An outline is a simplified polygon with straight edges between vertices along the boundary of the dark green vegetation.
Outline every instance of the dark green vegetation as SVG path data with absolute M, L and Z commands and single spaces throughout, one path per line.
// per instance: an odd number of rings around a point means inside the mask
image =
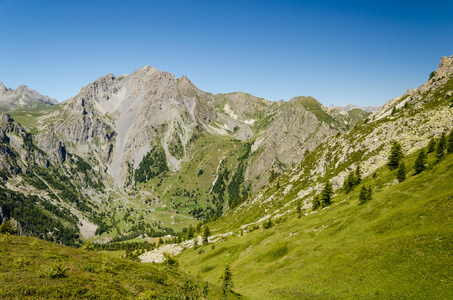
M 125 260 L 110 258 L 91 251 L 84 251 L 54 244 L 34 238 L 0 234 L 0 294 L 2 299 L 166 299 L 199 299 L 208 293 L 209 299 L 219 299 L 222 294 L 221 288 L 216 285 L 207 284 L 199 279 L 186 275 L 174 268 L 168 268 L 164 265 L 144 264 Z M 231 292 L 227 298 L 232 299 L 236 298 Z
M 67 245 L 76 246 L 80 244 L 80 234 L 77 225 L 77 217 L 71 214 L 69 210 L 59 206 L 50 203 L 35 196 L 24 196 L 24 194 L 5 189 L 0 186 L 0 204 L 3 220 L 8 220 L 12 218 L 20 223 L 22 234 L 27 235 L 35 236 L 45 240 L 61 243 Z
M 141 182 L 145 182 L 169 170 L 167 165 L 165 153 L 162 147 L 155 147 L 150 150 L 140 163 L 138 168 L 139 169 L 135 170 L 134 177 L 135 181 L 139 183 Z

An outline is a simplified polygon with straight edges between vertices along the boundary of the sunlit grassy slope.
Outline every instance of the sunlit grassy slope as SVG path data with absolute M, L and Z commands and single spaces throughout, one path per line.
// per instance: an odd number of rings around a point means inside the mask
M 215 282 L 226 264 L 232 264 L 236 291 L 252 299 L 451 299 L 453 295 L 453 155 L 448 155 L 446 159 L 417 175 L 413 175 L 412 164 L 418 152 L 404 159 L 411 172 L 403 183 L 395 183 L 396 171 L 390 172 L 386 166 L 378 170 L 376 178 L 364 178 L 363 183 L 374 187 L 373 200 L 361 205 L 358 200 L 361 185 L 348 195 L 340 191 L 334 198 L 334 202 L 329 208 L 298 218 L 295 212 L 280 220 L 268 229 L 260 228 L 242 235 L 235 235 L 215 244 L 214 249 L 209 245 L 204 247 L 205 252 L 200 254 L 198 250 L 188 249 L 181 254 L 182 268 L 211 282 Z M 434 158 L 432 153 L 428 161 L 433 162 Z
M 167 270 L 163 266 L 151 264 L 143 264 L 109 257 L 89 251 L 85 251 L 55 244 L 34 238 L 0 235 L 0 299 L 7 299 L 200 299 L 203 295 L 205 284 L 202 280 L 196 279 L 176 270 Z M 223 295 L 220 287 L 209 285 L 208 299 L 218 299 Z M 230 294 L 229 299 L 235 299 L 234 295 Z

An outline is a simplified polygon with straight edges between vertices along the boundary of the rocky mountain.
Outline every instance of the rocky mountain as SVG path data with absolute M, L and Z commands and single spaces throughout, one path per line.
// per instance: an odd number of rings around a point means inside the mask
M 201 91 L 187 77 L 177 78 L 172 74 L 146 66 L 130 74 L 117 77 L 109 74 L 82 88 L 79 94 L 51 110 L 38 107 L 28 111 L 13 111 L 0 115 L 0 221 L 14 220 L 22 235 L 31 235 L 76 247 L 88 236 L 98 244 L 85 244 L 87 249 L 121 251 L 128 258 L 177 266 L 213 284 L 228 267 L 234 272 L 237 291 L 251 299 L 358 298 L 433 298 L 448 299 L 452 292 L 450 255 L 453 219 L 451 214 L 453 150 L 453 57 L 443 57 L 438 68 L 423 85 L 389 101 L 371 114 L 360 109 L 325 107 L 312 97 L 296 97 L 287 102 L 272 102 L 241 92 L 215 95 Z M 398 158 L 398 169 L 389 168 L 391 156 Z M 161 243 L 173 243 L 156 249 Z M 136 238 L 146 243 L 130 242 Z
M 449 284 L 438 287 L 437 283 L 447 281 L 452 270 L 448 255 L 452 245 L 453 227 L 452 209 L 453 189 L 451 185 L 453 158 L 453 56 L 442 58 L 440 65 L 428 81 L 417 88 L 389 101 L 357 126 L 328 138 L 303 157 L 302 161 L 218 219 L 203 225 L 193 239 L 148 252 L 139 257 L 145 262 L 154 260 L 162 250 L 169 248 L 180 251 L 177 257 L 186 271 L 199 274 L 202 279 L 213 282 L 226 263 L 237 274 L 236 289 L 246 297 L 253 299 L 292 299 L 411 298 L 415 297 L 449 299 L 453 289 Z M 210 229 L 209 243 L 196 252 L 192 250 L 202 243 L 206 227 Z M 398 168 L 389 167 L 391 157 L 398 157 Z
M 349 104 L 345 106 L 337 106 L 331 105 L 330 104 L 329 109 L 339 110 L 340 111 L 344 111 L 348 112 L 349 111 L 358 109 L 367 112 L 372 113 L 375 111 L 379 108 L 379 106 L 373 105 L 362 107 L 356 106 L 358 105 Z
M 9 107 L 11 115 L 3 115 L 2 130 L 6 132 L 5 147 L 13 150 L 4 152 L 3 171 L 5 175 L 5 186 L 17 192 L 34 185 L 34 193 L 45 199 L 55 197 L 63 202 L 63 206 L 83 220 L 78 226 L 83 235 L 92 235 L 96 228 L 108 228 L 111 235 L 161 227 L 180 229 L 203 219 L 220 216 L 296 164 L 305 156 L 330 137 L 348 130 L 364 120 L 369 114 L 360 110 L 343 112 L 327 108 L 311 97 L 297 97 L 287 102 L 273 102 L 241 92 L 215 95 L 199 90 L 187 77 L 177 78 L 172 74 L 146 66 L 128 75 L 116 76 L 109 74 L 82 88 L 76 96 L 52 108 L 38 106 L 17 110 L 15 106 Z M 69 190 L 52 181 L 49 176 L 39 176 L 39 185 L 26 174 L 43 174 L 43 169 L 52 176 L 65 180 L 72 178 Z M 12 123 L 24 133 L 10 135 L 7 131 Z M 29 90 L 24 86 L 15 91 L 4 89 L 8 96 Z M 29 150 L 24 150 L 23 143 L 17 141 L 28 135 Z M 138 227 L 135 222 L 131 215 L 144 219 Z M 167 210 L 169 218 L 159 215 L 161 210 Z M 120 216 L 120 220 L 112 221 L 115 216 Z M 33 148 L 36 153 L 26 153 Z M 20 181 L 26 186 L 18 187 Z M 19 162 L 12 157 L 21 157 Z
M 64 113 L 59 111 L 43 118 L 39 132 L 54 132 L 62 137 L 62 142 L 71 142 L 74 147 L 73 151 L 85 157 L 92 152 L 100 167 L 121 187 L 125 185 L 129 174 L 129 164 L 135 171 L 145 155 L 157 144 L 164 149 L 169 169 L 173 172 L 177 172 L 183 163 L 189 161 L 191 153 L 190 146 L 191 138 L 201 133 L 231 137 L 240 140 L 254 141 L 253 152 L 263 145 L 262 152 L 248 168 L 247 179 L 259 176 L 263 179 L 259 186 L 265 184 L 271 167 L 282 172 L 290 165 L 299 161 L 300 154 L 307 149 L 311 149 L 326 137 L 344 129 L 347 124 L 362 120 L 365 116 L 353 117 L 349 115 L 329 116 L 330 112 L 314 99 L 308 100 L 294 99 L 287 103 L 274 103 L 242 93 L 236 93 L 224 95 L 214 95 L 201 91 L 193 85 L 187 77 L 176 78 L 171 74 L 146 66 L 129 75 L 118 78 L 111 74 L 97 80 L 81 90 L 79 94 L 67 102 L 63 109 Z M 51 122 L 57 124 L 51 128 L 44 127 Z M 92 145 L 96 138 L 96 148 Z
M 270 218 L 275 219 L 293 210 L 296 203 L 301 202 L 304 209 L 311 209 L 313 197 L 321 192 L 326 181 L 331 182 L 335 191 L 341 191 L 348 174 L 354 170 L 360 165 L 362 176 L 367 177 L 372 175 L 387 164 L 393 140 L 399 142 L 405 155 L 410 155 L 426 147 L 432 139 L 439 139 L 442 133 L 447 134 L 453 129 L 453 57 L 443 57 L 438 68 L 427 82 L 415 89 L 411 89 L 399 97 L 390 100 L 368 117 L 362 124 L 338 135 L 333 136 L 324 143 L 320 144 L 296 166 L 244 203 L 232 213 L 232 219 L 227 221 L 224 225 L 231 228 L 243 226 L 246 218 L 252 225 L 256 222 L 260 223 Z
M 40 104 L 51 105 L 57 104 L 56 99 L 41 95 L 35 90 L 31 89 L 24 85 L 19 86 L 17 89 L 12 89 L 5 87 L 3 83 L 0 80 L 0 111 L 8 111 L 20 109 L 28 109 L 33 108 Z

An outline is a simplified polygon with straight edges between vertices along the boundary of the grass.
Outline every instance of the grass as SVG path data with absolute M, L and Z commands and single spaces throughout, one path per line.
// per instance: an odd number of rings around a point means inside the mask
M 184 251 L 179 258 L 183 269 L 200 275 L 202 279 L 215 282 L 226 264 L 231 264 L 233 272 L 236 291 L 251 299 L 451 299 L 453 292 L 453 266 L 451 262 L 451 250 L 453 246 L 453 188 L 450 181 L 453 176 L 453 157 L 448 155 L 445 160 L 418 175 L 410 174 L 404 182 L 393 185 L 384 185 L 394 180 L 397 171 L 390 172 L 387 167 L 381 168 L 376 179 L 366 178 L 363 183 L 375 187 L 372 201 L 360 205 L 358 199 L 360 186 L 348 195 L 341 193 L 334 198 L 334 204 L 327 208 L 300 218 L 293 212 L 286 221 L 277 223 L 269 229 L 262 228 L 241 236 L 234 236 L 215 244 L 215 250 L 209 245 L 204 247 L 205 253 L 191 250 Z M 406 165 L 410 166 L 416 154 L 406 158 Z
M 60 110 L 63 106 L 59 104 L 55 105 L 48 105 L 40 103 L 37 103 L 35 108 L 21 110 L 17 110 L 8 112 L 12 117 L 15 121 L 23 126 L 30 128 L 33 134 L 38 124 L 38 117 Z
M 59 298 L 70 299 L 189 299 L 198 299 L 202 297 L 205 282 L 174 269 L 169 270 L 160 265 L 138 263 L 106 256 L 98 253 L 80 250 L 58 245 L 40 240 L 35 238 L 25 237 L 0 235 L 0 294 L 2 299 L 55 299 Z M 221 289 L 215 285 L 210 285 L 209 299 L 218 299 L 222 293 Z M 236 298 L 231 294 L 230 299 Z

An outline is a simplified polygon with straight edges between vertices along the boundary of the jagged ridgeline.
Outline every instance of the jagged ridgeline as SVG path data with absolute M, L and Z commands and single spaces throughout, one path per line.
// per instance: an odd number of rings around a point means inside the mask
M 357 109 L 349 111 L 325 107 L 311 97 L 297 97 L 288 102 L 272 102 L 241 92 L 215 95 L 201 91 L 187 77 L 175 78 L 173 74 L 145 66 L 131 74 L 117 77 L 109 73 L 83 88 L 76 96 L 59 104 L 28 88 L 9 89 L 1 85 L 0 101 L 8 114 L 2 114 L 1 133 L 3 150 L 1 169 L 4 187 L 15 192 L 33 195 L 63 209 L 67 209 L 79 219 L 76 230 L 83 237 L 147 236 L 146 232 L 158 237 L 169 228 L 177 232 L 200 221 L 219 217 L 238 205 L 270 181 L 296 164 L 310 151 L 333 135 L 342 132 L 363 121 L 370 113 Z M 29 100 L 17 103 L 18 98 Z

